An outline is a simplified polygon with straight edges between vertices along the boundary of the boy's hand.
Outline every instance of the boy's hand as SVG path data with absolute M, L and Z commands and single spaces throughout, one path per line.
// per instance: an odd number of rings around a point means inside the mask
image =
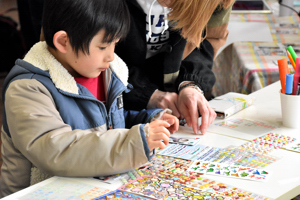
M 150 151 L 151 151 L 156 148 L 164 149 L 169 142 L 170 132 L 173 133 L 178 130 L 179 126 L 179 122 L 178 118 L 170 114 L 164 113 L 166 114 L 163 114 L 160 120 L 156 120 L 150 123 L 149 122 L 149 127 L 147 141 Z
M 170 124 L 170 127 L 166 128 L 171 132 L 169 133 L 173 133 L 171 134 L 175 133 L 179 128 L 179 119 L 173 115 L 166 113 L 164 113 L 160 119 L 166 121 Z
M 167 144 L 169 143 L 169 139 L 170 133 L 168 129 L 166 129 L 170 127 L 170 124 L 167 122 L 163 120 L 156 120 L 150 123 L 149 122 L 149 127 L 147 140 L 148 146 L 150 150 L 151 151 L 156 148 L 159 148 L 164 149 Z

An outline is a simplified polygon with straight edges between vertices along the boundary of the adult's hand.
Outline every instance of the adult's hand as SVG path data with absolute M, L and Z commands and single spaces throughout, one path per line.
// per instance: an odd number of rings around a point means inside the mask
M 156 90 L 152 95 L 148 103 L 147 107 L 148 109 L 153 108 L 160 108 L 164 109 L 168 108 L 172 110 L 172 114 L 178 118 L 180 117 L 180 113 L 179 113 L 177 104 L 178 98 L 178 97 L 177 93 L 171 92 L 165 92 L 158 90 Z
M 216 114 L 214 110 L 210 107 L 208 102 L 204 96 L 204 95 L 199 92 L 195 87 L 191 86 L 183 88 L 179 93 L 178 100 L 178 109 L 181 114 L 185 119 L 187 123 L 188 126 L 192 126 L 193 130 L 195 134 L 198 134 L 199 129 L 198 120 L 199 117 L 198 110 L 200 111 L 202 118 L 201 120 L 200 131 L 203 134 L 205 134 L 209 125 L 215 120 L 216 116 Z

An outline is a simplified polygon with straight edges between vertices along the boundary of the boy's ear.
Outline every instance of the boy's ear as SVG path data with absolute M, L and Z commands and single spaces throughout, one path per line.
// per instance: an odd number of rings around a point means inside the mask
M 66 53 L 68 48 L 66 47 L 68 47 L 69 39 L 67 33 L 64 31 L 59 31 L 55 33 L 53 37 L 53 43 L 57 50 L 61 52 L 62 53 Z

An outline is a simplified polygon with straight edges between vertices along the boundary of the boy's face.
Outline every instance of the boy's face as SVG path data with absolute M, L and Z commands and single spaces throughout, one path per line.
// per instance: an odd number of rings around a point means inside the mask
M 96 35 L 95 35 L 90 44 L 89 49 L 89 55 L 85 54 L 81 51 L 78 52 L 78 57 L 72 49 L 67 53 L 68 66 L 65 66 L 69 73 L 75 77 L 79 77 L 81 76 L 89 78 L 93 78 L 97 77 L 104 71 L 109 67 L 109 63 L 114 60 L 114 54 L 115 44 L 119 41 L 115 41 L 111 43 L 102 43 L 103 37 L 105 32 L 102 30 Z

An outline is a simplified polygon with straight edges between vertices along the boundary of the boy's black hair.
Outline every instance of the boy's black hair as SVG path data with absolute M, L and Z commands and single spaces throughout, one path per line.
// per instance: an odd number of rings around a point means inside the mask
M 92 39 L 100 30 L 104 30 L 105 34 L 102 43 L 110 43 L 117 39 L 123 38 L 128 34 L 130 23 L 130 17 L 128 9 L 124 0 L 44 0 L 44 6 L 42 24 L 45 41 L 52 48 L 56 49 L 53 43 L 53 37 L 55 33 L 61 30 L 66 31 L 73 49 L 78 56 L 78 51 L 80 50 L 84 53 L 89 54 L 89 46 Z

